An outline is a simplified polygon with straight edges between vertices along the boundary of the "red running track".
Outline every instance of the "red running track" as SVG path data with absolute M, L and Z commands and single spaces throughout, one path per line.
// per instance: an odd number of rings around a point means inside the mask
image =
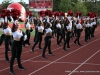
M 30 50 L 31 46 L 27 46 L 26 48 L 23 48 L 22 57 L 21 56 L 23 66 L 27 69 L 23 71 L 19 70 L 18 71 L 18 66 L 16 61 L 15 59 L 14 67 L 15 75 L 100 75 L 100 59 L 99 61 L 100 53 L 100 29 L 99 29 L 100 27 L 99 26 L 96 30 L 95 35 L 95 37 L 90 39 L 88 43 L 85 43 L 84 40 L 84 30 L 82 33 L 80 41 L 83 46 L 80 46 L 73 44 L 73 42 L 75 38 L 73 39 L 71 39 L 70 44 L 71 49 L 67 49 L 67 52 L 64 52 L 62 49 L 63 44 L 59 46 L 57 46 L 56 42 L 56 38 L 53 38 L 52 41 L 52 51 L 54 55 L 55 56 L 51 56 L 47 54 L 49 53 L 47 51 L 46 56 L 48 59 L 42 59 L 41 54 L 42 52 L 43 51 L 38 49 L 38 45 L 36 46 L 35 51 L 33 54 Z M 0 75 L 10 75 L 9 70 L 9 63 L 5 62 L 4 55 L 4 47 L 3 44 L 0 48 Z M 11 52 L 9 52 L 9 57 L 10 59 Z M 42 43 L 42 46 L 44 46 L 44 40 Z M 33 37 L 32 37 L 31 42 L 32 44 L 33 38 Z

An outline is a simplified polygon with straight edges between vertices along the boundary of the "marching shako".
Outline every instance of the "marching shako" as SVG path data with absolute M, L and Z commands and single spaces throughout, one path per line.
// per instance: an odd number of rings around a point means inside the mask
M 79 46 L 83 46 L 80 44 L 79 38 L 80 39 L 81 34 L 82 30 L 82 26 L 79 21 L 80 20 L 77 20 L 76 27 L 77 31 L 76 29 L 77 37 L 74 42 L 76 45 L 76 41 L 77 42 Z

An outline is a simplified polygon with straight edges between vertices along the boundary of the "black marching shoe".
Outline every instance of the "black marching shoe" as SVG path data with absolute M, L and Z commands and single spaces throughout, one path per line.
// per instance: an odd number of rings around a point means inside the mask
M 77 45 L 81 46 L 83 45 L 79 44 Z
M 16 73 L 14 71 L 10 71 L 11 74 L 14 75 Z
M 53 53 L 49 53 L 49 55 L 54 56 L 54 54 Z
M 42 56 L 42 59 L 48 59 L 44 56 Z
M 28 43 L 29 46 L 32 46 L 30 45 L 32 44 Z
M 66 47 L 69 49 L 70 49 L 70 47 Z
M 63 48 L 63 51 L 67 51 L 66 48 Z
M 17 69 L 22 70 L 27 70 L 23 67 L 20 67 Z
M 10 60 L 8 59 L 6 59 L 6 62 L 10 63 Z
M 9 52 L 12 50 L 8 49 Z
M 58 46 L 60 46 L 59 42 L 57 45 Z
M 39 47 L 40 50 L 43 48 Z
M 86 43 L 89 41 L 85 40 Z

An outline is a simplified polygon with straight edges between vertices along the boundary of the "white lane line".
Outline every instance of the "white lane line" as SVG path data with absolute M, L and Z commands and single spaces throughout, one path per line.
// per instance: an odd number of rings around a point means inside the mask
M 36 70 L 31 73 L 27 74 L 30 75 L 31 75 L 37 72 L 50 65 L 54 63 L 59 60 L 60 60 L 69 55 L 81 49 L 94 42 L 100 40 L 100 38 L 99 38 L 95 40 L 79 48 L 63 56 L 55 60 L 44 66 Z
M 40 63 L 41 62 L 41 63 L 44 62 L 42 63 L 46 62 L 50 62 L 52 61 L 29 61 L 32 62 Z
M 73 62 L 53 62 L 56 64 L 76 64 L 74 65 L 79 64 L 79 65 L 82 64 L 82 63 L 75 62 L 77 63 Z M 52 61 L 34 61 L 30 60 L 30 62 L 43 63 L 50 63 Z M 100 64 L 92 63 L 83 63 L 86 65 L 91 65 L 100 66 Z M 26 60 L 21 60 L 24 61 Z
M 56 62 L 54 63 L 63 64 L 81 64 L 83 63 L 79 63 L 71 62 Z M 85 63 L 85 65 L 91 65 L 100 66 L 100 64 L 92 63 Z M 41 61 L 40 60 L 40 62 L 41 62 Z M 49 62 L 49 61 L 48 60 L 48 62 Z
M 82 64 L 83 63 L 74 62 L 53 62 L 56 64 L 76 64 L 74 65 L 78 64 Z M 30 62 L 43 63 L 50 63 L 52 61 L 34 61 L 30 60 Z M 86 65 L 91 65 L 100 66 L 100 64 L 92 63 L 84 63 Z M 21 60 L 24 61 L 26 60 Z
M 94 56 L 98 53 L 100 52 L 100 50 L 97 51 L 86 60 L 76 68 L 67 75 L 71 75 L 73 73 L 83 65 Z

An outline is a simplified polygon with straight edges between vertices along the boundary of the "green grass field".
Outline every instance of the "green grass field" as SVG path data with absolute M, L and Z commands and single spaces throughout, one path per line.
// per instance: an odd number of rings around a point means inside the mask
M 34 30 L 31 32 L 31 36 L 34 36 L 35 35 L 35 31 Z M 25 32 L 25 28 L 20 29 Z M 1 30 L 0 32 L 0 36 L 2 34 Z

